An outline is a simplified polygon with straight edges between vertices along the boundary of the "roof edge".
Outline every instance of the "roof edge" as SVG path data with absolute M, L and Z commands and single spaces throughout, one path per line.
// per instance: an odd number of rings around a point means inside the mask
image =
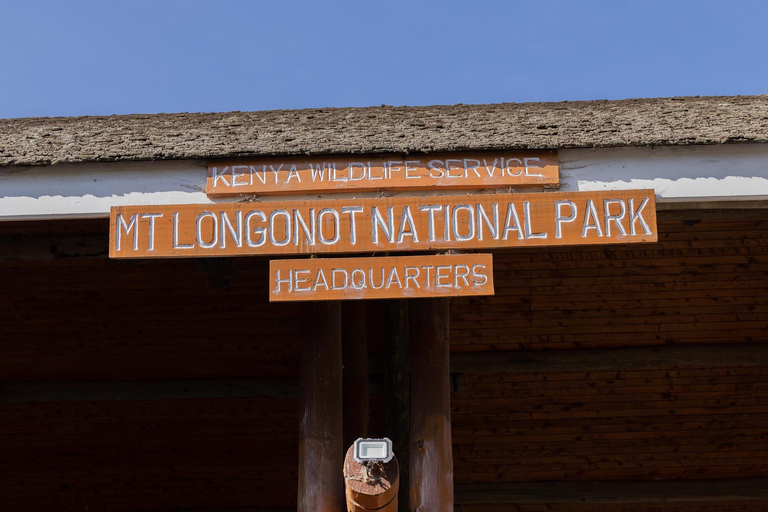
M 707 145 L 768 142 L 768 95 L 753 96 L 711 96 L 467 105 L 339 107 L 244 112 L 145 114 L 98 116 L 0 119 L 0 166 L 18 166 L 170 160 L 188 160 L 268 156 L 391 153 L 423 153 L 466 150 L 561 149 L 615 147 Z

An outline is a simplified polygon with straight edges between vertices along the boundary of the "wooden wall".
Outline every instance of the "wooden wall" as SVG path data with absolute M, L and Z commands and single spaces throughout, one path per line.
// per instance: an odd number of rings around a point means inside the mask
M 452 300 L 451 343 L 460 378 L 452 399 L 457 500 L 462 511 L 616 510 L 669 512 L 765 510 L 768 496 L 732 496 L 716 505 L 705 504 L 689 493 L 681 503 L 663 503 L 674 490 L 648 494 L 648 504 L 615 495 L 613 503 L 563 503 L 557 493 L 535 498 L 505 491 L 503 486 L 541 482 L 679 482 L 768 478 L 768 364 L 748 349 L 763 350 L 768 337 L 768 221 L 748 216 L 728 221 L 698 219 L 697 214 L 661 221 L 658 245 L 496 253 L 495 261 L 496 297 Z M 268 305 L 265 258 L 109 262 L 102 254 L 107 227 L 100 221 L 74 223 L 0 224 L 0 502 L 18 510 L 160 511 L 171 510 L 281 509 L 295 506 L 299 308 L 292 304 Z M 555 359 L 570 353 L 562 364 L 461 369 L 461 357 L 477 357 L 489 363 L 521 352 Z M 632 347 L 656 347 L 661 363 L 632 368 L 610 357 Z M 381 303 L 370 303 L 372 359 L 380 351 Z M 670 352 L 670 347 L 718 347 L 715 361 Z M 382 396 L 371 401 L 379 433 L 383 431 Z M 582 351 L 601 365 L 570 363 L 574 351 Z
M 711 368 L 692 368 L 618 371 L 467 375 L 466 391 L 454 394 L 452 406 L 456 482 L 531 481 L 701 479 L 768 476 L 768 367 L 747 367 L 719 366 Z
M 452 345 L 454 351 L 531 350 L 579 348 L 610 348 L 651 345 L 768 342 L 766 290 L 768 286 L 768 221 L 750 220 L 724 222 L 679 220 L 659 223 L 659 243 L 606 248 L 557 249 L 498 254 L 494 261 L 496 296 L 489 298 L 453 298 Z
M 724 349 L 721 364 L 701 366 L 695 359 L 670 367 L 585 371 L 580 366 L 560 372 L 467 374 L 465 390 L 453 396 L 454 450 L 457 482 L 694 479 L 768 476 L 768 366 L 734 366 Z M 648 246 L 499 254 L 495 256 L 496 297 L 453 300 L 451 336 L 453 352 L 514 350 L 589 349 L 700 344 L 765 344 L 768 340 L 768 223 L 763 221 L 711 222 L 668 221 L 660 225 L 660 243 Z
M 111 401 L 69 401 L 26 404 L 3 404 L 0 408 L 0 436 L 2 444 L 0 466 L 0 500 L 9 510 L 40 511 L 64 510 L 121 511 L 169 510 L 223 507 L 261 506 L 265 507 L 290 506 L 295 492 L 298 413 L 298 399 L 218 398 L 214 399 Z

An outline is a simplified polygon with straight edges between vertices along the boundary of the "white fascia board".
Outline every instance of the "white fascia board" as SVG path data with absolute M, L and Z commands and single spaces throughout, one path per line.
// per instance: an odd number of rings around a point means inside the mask
M 768 200 L 768 144 L 666 147 L 644 147 L 559 150 L 561 191 L 592 191 L 654 188 L 661 207 L 666 203 L 725 201 L 735 202 Z M 206 161 L 157 161 L 0 168 L 0 220 L 20 220 L 70 218 L 107 218 L 110 206 L 131 205 L 202 204 L 242 200 L 237 198 L 210 200 L 205 193 Z
M 12 220 L 62 218 L 92 218 L 107 217 L 111 206 L 210 203 L 205 192 L 206 164 L 194 161 L 167 161 L 161 162 L 113 163 L 50 166 L 40 167 L 20 167 L 0 169 L 0 220 Z
M 756 201 L 768 199 L 768 144 L 737 144 L 713 146 L 647 147 L 559 150 L 561 190 L 596 191 L 634 189 L 655 189 L 658 202 L 743 201 Z

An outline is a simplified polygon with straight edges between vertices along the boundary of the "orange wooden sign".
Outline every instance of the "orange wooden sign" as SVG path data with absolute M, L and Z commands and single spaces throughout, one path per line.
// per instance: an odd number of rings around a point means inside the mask
M 412 190 L 435 186 L 450 189 L 476 189 L 480 188 L 552 186 L 559 184 L 559 169 L 556 151 L 529 151 L 525 152 L 479 152 L 434 154 L 426 156 L 412 155 L 301 157 L 264 158 L 234 161 L 220 161 L 209 164 L 206 191 L 212 197 L 251 195 L 315 193 L 338 191 L 365 191 L 387 189 Z
M 398 197 L 383 198 L 227 203 L 210 205 L 144 206 L 113 207 L 110 216 L 110 257 L 117 258 L 188 257 L 282 254 L 365 253 L 396 251 L 494 248 L 531 246 L 550 246 L 652 242 L 657 240 L 655 198 L 652 190 L 574 192 Z
M 272 260 L 270 264 L 270 301 L 288 301 L 444 297 L 490 295 L 494 293 L 491 254 L 457 254 L 449 255 L 369 257 L 365 258 L 327 258 Z

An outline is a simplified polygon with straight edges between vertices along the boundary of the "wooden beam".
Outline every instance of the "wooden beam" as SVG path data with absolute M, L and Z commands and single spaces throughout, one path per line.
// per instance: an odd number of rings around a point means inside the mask
M 726 200 L 704 200 L 683 201 L 671 202 L 672 201 L 659 202 L 657 205 L 657 210 L 671 211 L 692 210 L 745 210 L 752 209 L 765 211 L 768 207 L 768 200 L 763 199 L 757 200 L 730 201 Z
M 302 326 L 300 400 L 298 501 L 298 512 L 341 512 L 344 504 L 344 486 L 341 468 L 343 463 L 342 376 L 341 304 L 337 302 L 313 302 L 304 304 L 302 311 Z
M 202 160 L 168 160 L 164 161 L 67 164 L 34 167 L 12 166 L 0 171 L 0 220 L 36 220 L 62 218 L 106 218 L 111 206 L 153 204 L 213 204 L 215 200 L 206 196 L 206 162 Z M 730 202 L 765 200 L 768 179 L 764 173 L 768 144 L 718 144 L 709 146 L 600 148 L 565 149 L 558 151 L 561 165 L 561 191 L 582 191 L 618 189 L 631 186 L 653 188 L 661 202 L 670 202 L 726 200 Z
M 513 352 L 456 353 L 451 355 L 451 391 L 461 391 L 463 373 L 551 373 L 571 371 L 610 371 L 628 369 L 678 368 L 738 366 L 768 366 L 768 345 L 757 343 L 741 344 L 697 345 Z M 273 378 L 156 380 L 85 382 L 81 381 L 9 382 L 0 384 L 0 403 L 29 403 L 63 401 L 110 401 L 270 397 L 298 397 L 300 384 L 296 378 Z M 405 478 L 409 425 L 409 388 L 407 341 L 407 308 L 404 301 L 387 301 L 387 332 L 384 359 L 386 370 L 385 376 L 380 359 L 373 359 L 368 382 L 369 394 L 387 393 L 388 422 L 387 433 L 401 462 L 401 490 L 408 484 Z
M 108 254 L 108 237 L 105 231 L 104 235 L 92 234 L 0 234 L 0 245 L 3 249 L 0 253 L 0 261 L 48 261 L 57 259 L 78 257 L 85 258 L 106 258 Z
M 763 220 L 768 219 L 768 210 L 761 208 L 742 209 L 734 208 L 729 209 L 670 209 L 657 212 L 659 222 L 676 221 L 710 221 L 719 222 Z
M 444 512 L 452 510 L 454 505 L 452 444 L 450 410 L 449 323 L 449 298 L 433 299 L 414 299 L 409 302 L 411 390 L 410 444 L 409 448 L 410 468 L 409 510 L 415 511 Z
M 385 390 L 387 405 L 387 436 L 393 441 L 393 451 L 400 461 L 400 489 L 398 497 L 399 510 L 407 511 L 409 496 L 409 447 L 410 425 L 410 398 L 408 316 L 408 301 L 404 299 L 386 301 L 383 303 L 385 328 L 383 361 L 384 359 Z
M 456 486 L 456 505 L 525 504 L 560 504 L 681 503 L 713 503 L 754 501 L 759 500 L 763 503 L 768 503 L 768 478 L 752 479 L 697 480 L 689 481 L 606 482 L 533 482 L 478 484 L 465 484 Z
M 768 345 L 755 343 L 743 344 L 655 346 L 619 348 L 537 351 L 488 352 L 478 353 L 457 353 L 452 356 L 451 368 L 453 372 L 475 373 L 479 372 L 494 373 L 539 373 L 581 371 L 691 367 L 745 366 L 761 366 L 768 365 Z
M 369 420 L 369 391 L 368 358 L 366 331 L 366 302 L 361 300 L 344 302 L 342 308 L 342 354 L 343 370 L 342 374 L 343 388 L 343 445 L 346 450 L 359 437 L 367 437 Z
M 234 398 L 267 397 L 286 398 L 299 396 L 299 381 L 293 378 L 246 378 L 239 379 L 148 380 L 130 381 L 97 381 L 7 382 L 0 385 L 0 404 L 72 401 L 129 401 Z

